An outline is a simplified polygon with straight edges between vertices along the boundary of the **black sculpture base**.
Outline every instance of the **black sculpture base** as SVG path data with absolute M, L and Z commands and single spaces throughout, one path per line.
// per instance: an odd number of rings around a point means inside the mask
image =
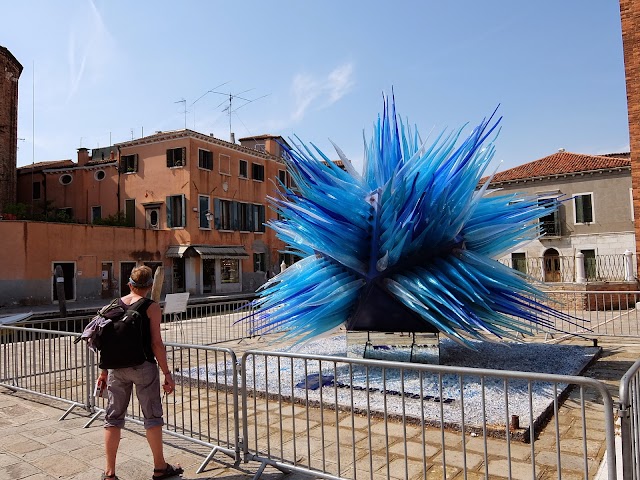
M 439 365 L 440 361 L 440 354 L 439 333 L 391 332 L 365 331 L 346 331 L 348 357 L 392 361 L 399 361 Z

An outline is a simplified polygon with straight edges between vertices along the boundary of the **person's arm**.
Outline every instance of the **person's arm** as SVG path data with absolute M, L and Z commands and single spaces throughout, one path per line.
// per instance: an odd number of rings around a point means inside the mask
M 161 370 L 164 375 L 163 390 L 167 393 L 173 392 L 175 388 L 175 384 L 168 366 L 165 346 L 162 339 L 161 332 L 161 310 L 159 304 L 155 302 L 147 308 L 147 315 L 150 320 L 151 346 L 156 359 Z

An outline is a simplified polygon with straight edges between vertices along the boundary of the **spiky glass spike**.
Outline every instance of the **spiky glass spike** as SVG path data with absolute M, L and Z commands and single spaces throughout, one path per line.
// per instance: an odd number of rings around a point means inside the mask
M 282 218 L 268 224 L 289 247 L 287 251 L 303 258 L 263 285 L 258 299 L 254 327 L 258 332 L 281 331 L 286 336 L 310 338 L 346 323 L 348 330 L 401 331 L 438 331 L 462 343 L 481 338 L 514 338 L 516 333 L 529 334 L 537 324 L 552 327 L 545 318 L 565 316 L 530 298 L 543 296 L 523 275 L 493 259 L 538 235 L 536 219 L 549 214 L 548 207 L 539 206 L 535 198 L 517 195 L 485 196 L 490 179 L 476 189 L 494 153 L 493 140 L 488 140 L 501 120 L 484 119 L 464 140 L 460 139 L 465 126 L 452 133 L 443 133 L 428 145 L 420 139 L 417 128 L 408 129 L 396 115 L 394 102 L 385 101 L 384 112 L 375 125 L 373 137 L 366 145 L 363 173 L 358 173 L 337 146 L 336 150 L 346 170 L 340 168 L 312 144 L 308 146 L 298 140 L 288 152 L 287 164 L 296 188 L 280 185 L 281 198 L 268 198 Z

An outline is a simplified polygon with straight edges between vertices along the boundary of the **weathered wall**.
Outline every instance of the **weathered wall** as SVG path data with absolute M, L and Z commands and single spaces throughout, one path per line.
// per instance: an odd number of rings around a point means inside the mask
M 18 87 L 18 80 L 22 71 L 22 66 L 12 54 L 4 47 L 0 47 L 0 214 L 5 206 L 16 202 L 17 129 Z
M 634 210 L 637 216 L 640 212 L 640 0 L 620 0 L 620 6 L 625 67 L 629 128 L 631 155 Z M 639 251 L 640 233 L 640 222 L 636 222 L 635 226 L 636 234 L 636 251 Z
M 54 262 L 73 263 L 75 270 L 75 300 L 101 298 L 102 262 L 113 263 L 115 280 L 119 281 L 120 262 L 134 262 L 140 266 L 144 262 L 161 262 L 172 239 L 171 232 L 120 227 L 17 221 L 0 221 L 0 236 L 3 240 L 0 250 L 0 305 L 25 304 L 48 304 L 52 302 L 53 286 L 52 278 Z M 168 259 L 163 264 L 168 271 L 171 265 Z

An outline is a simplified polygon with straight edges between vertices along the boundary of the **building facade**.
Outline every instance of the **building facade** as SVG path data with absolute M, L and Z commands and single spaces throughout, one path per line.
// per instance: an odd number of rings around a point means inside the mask
M 18 83 L 23 67 L 7 48 L 0 46 L 0 214 L 4 211 L 5 206 L 16 203 L 16 176 L 17 154 L 17 129 L 18 107 Z
M 37 222 L 0 221 L 0 235 L 18 235 L 29 248 L 0 252 L 0 260 L 14 266 L 0 274 L 0 305 L 22 302 L 17 296 L 21 290 L 30 290 L 29 302 L 44 303 L 57 300 L 51 285 L 53 269 L 60 264 L 63 268 L 67 300 L 116 296 L 126 292 L 126 281 L 132 268 L 141 264 L 165 267 L 164 293 L 190 292 L 193 296 L 252 292 L 281 269 L 284 245 L 265 224 L 278 215 L 269 207 L 267 197 L 278 195 L 277 182 L 291 183 L 282 158 L 258 149 L 249 148 L 186 129 L 156 134 L 90 152 L 85 148 L 78 149 L 77 162 L 66 160 L 38 163 L 18 169 L 18 201 Z M 57 237 L 32 233 L 41 230 L 40 223 L 50 225 Z M 85 263 L 90 255 L 93 263 L 90 268 Z
M 517 192 L 537 197 L 539 206 L 558 206 L 556 211 L 540 219 L 539 226 L 539 238 L 499 259 L 504 263 L 514 267 L 544 282 L 570 282 L 611 280 L 614 274 L 616 280 L 624 279 L 624 251 L 635 252 L 633 196 L 629 154 L 602 156 L 585 155 L 561 151 L 547 157 L 496 174 L 489 188 L 497 189 L 492 196 Z M 584 276 L 579 274 L 578 262 L 584 269 Z

